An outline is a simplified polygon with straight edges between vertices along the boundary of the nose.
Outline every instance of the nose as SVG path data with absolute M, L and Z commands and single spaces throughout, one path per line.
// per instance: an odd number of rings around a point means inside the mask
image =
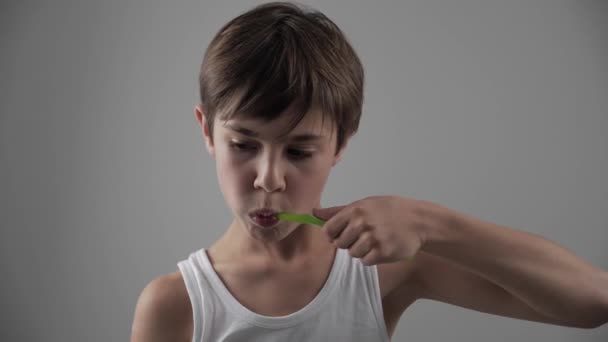
M 254 189 L 262 189 L 266 192 L 270 193 L 272 192 L 283 191 L 285 188 L 285 173 L 284 169 L 285 167 L 279 157 L 273 157 L 270 153 L 266 153 L 258 162 L 257 169 L 257 174 L 254 183 Z

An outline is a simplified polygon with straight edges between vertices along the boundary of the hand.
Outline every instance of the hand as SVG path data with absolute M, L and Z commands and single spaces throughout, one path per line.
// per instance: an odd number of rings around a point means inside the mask
M 348 249 L 351 257 L 360 258 L 363 264 L 370 265 L 395 262 L 413 257 L 421 248 L 424 242 L 425 231 L 428 220 L 428 215 L 432 203 L 393 196 L 373 196 L 357 201 L 345 206 L 313 209 L 313 215 L 327 221 L 322 228 L 326 233 L 330 241 L 339 248 Z

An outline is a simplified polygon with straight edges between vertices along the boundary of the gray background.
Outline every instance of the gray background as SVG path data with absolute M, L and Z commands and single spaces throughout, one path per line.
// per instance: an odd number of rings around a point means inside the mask
M 212 244 L 231 220 L 218 188 L 213 160 L 207 155 L 192 109 L 197 102 L 197 73 L 204 49 L 222 24 L 260 1 L 45 1 L 3 0 L 0 6 L 0 203 L 1 321 L 0 341 L 126 341 L 129 337 L 134 307 L 140 291 L 152 278 L 176 270 L 176 263 L 198 248 Z M 484 219 L 537 233 L 565 246 L 595 265 L 608 270 L 608 96 L 608 5 L 602 1 L 333 1 L 305 1 L 323 11 L 343 28 L 361 56 L 367 72 L 366 97 L 361 127 L 342 163 L 334 169 L 324 194 L 324 205 L 344 204 L 372 194 L 393 194 L 429 200 Z M 593 330 L 572 329 L 493 316 L 434 302 L 420 300 L 405 313 L 395 335 L 394 341 L 607 341 L 608 326 Z

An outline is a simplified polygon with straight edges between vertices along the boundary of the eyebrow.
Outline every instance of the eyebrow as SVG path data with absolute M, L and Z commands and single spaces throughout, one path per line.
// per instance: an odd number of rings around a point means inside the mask
M 305 133 L 303 134 L 293 135 L 288 137 L 287 139 L 296 142 L 305 142 L 322 140 L 325 136 L 309 133 Z M 258 133 L 250 129 L 233 124 L 229 124 L 225 126 L 234 131 L 246 136 L 251 137 L 258 137 L 259 135 Z

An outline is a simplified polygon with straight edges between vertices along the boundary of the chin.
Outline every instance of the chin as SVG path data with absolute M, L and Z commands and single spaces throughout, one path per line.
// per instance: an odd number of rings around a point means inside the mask
M 277 242 L 282 240 L 289 236 L 293 231 L 294 229 L 284 226 L 280 223 L 272 227 L 265 228 L 256 225 L 252 223 L 248 223 L 247 230 L 250 236 L 255 239 L 260 241 L 269 242 Z

